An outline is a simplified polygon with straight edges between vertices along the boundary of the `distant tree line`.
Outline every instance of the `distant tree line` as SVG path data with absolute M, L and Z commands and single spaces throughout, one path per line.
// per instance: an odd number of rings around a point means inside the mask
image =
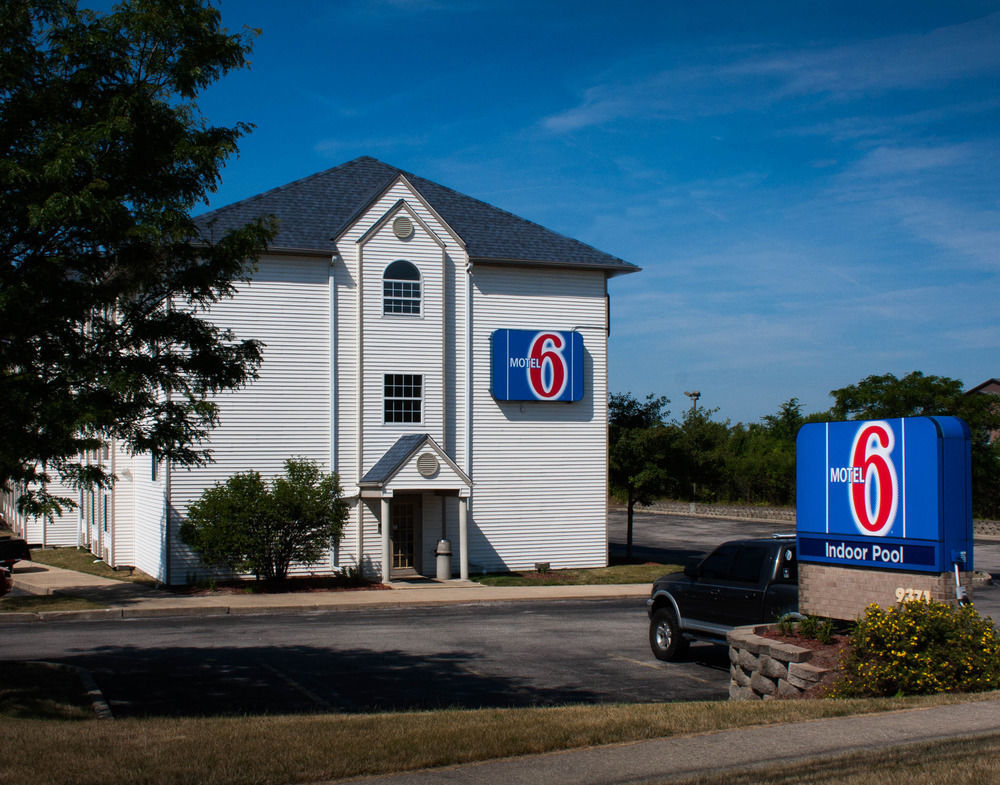
M 859 383 L 831 391 L 835 404 L 827 411 L 804 414 L 798 398 L 790 398 L 774 412 L 753 423 L 734 423 L 718 417 L 719 410 L 697 406 L 697 399 L 678 417 L 670 418 L 668 398 L 651 394 L 640 400 L 630 393 L 612 393 L 609 402 L 609 475 L 612 492 L 628 504 L 630 533 L 633 505 L 664 497 L 698 501 L 790 506 L 795 503 L 795 442 L 799 428 L 807 422 L 878 419 L 913 416 L 950 415 L 962 417 L 972 430 L 973 510 L 976 517 L 1000 518 L 1000 440 L 991 438 L 1000 431 L 1000 397 L 988 394 L 966 395 L 961 382 L 950 378 L 913 372 L 899 379 L 892 374 L 868 376 Z

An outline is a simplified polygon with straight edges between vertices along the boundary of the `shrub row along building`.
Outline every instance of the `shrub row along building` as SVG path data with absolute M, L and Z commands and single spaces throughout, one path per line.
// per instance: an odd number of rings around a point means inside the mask
M 453 543 L 452 573 L 516 570 L 547 561 L 553 568 L 601 566 L 607 564 L 607 338 L 609 331 L 608 278 L 640 268 L 450 189 L 366 156 L 203 215 L 198 220 L 208 240 L 259 216 L 276 215 L 281 228 L 249 284 L 211 310 L 211 319 L 265 345 L 259 379 L 248 387 L 217 396 L 222 423 L 210 436 L 214 462 L 194 469 L 153 464 L 149 456 L 129 456 L 114 445 L 88 459 L 103 461 L 119 477 L 112 492 L 77 492 L 81 507 L 51 521 L 18 518 L 7 499 L 6 518 L 33 543 L 86 546 L 113 566 L 134 566 L 167 583 L 185 583 L 210 573 L 177 537 L 186 508 L 203 490 L 242 470 L 277 475 L 288 457 L 305 457 L 337 472 L 352 507 L 344 535 L 321 564 L 299 565 L 294 572 L 322 574 L 355 567 L 374 578 L 419 573 L 434 575 L 438 540 Z

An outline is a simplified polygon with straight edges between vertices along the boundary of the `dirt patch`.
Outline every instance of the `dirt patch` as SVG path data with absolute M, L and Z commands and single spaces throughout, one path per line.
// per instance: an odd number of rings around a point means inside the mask
M 195 596 L 219 594 L 229 595 L 238 594 L 274 594 L 389 590 L 389 587 L 381 583 L 368 583 L 337 576 L 316 577 L 291 577 L 283 581 L 233 580 L 229 581 L 207 582 L 191 585 L 162 587 L 174 595 Z

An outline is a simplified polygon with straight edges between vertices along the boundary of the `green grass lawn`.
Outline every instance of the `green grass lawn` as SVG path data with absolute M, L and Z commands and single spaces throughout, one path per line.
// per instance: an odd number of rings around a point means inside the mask
M 115 580 L 139 583 L 153 586 L 157 585 L 157 580 L 137 569 L 131 572 L 115 570 L 86 550 L 81 548 L 65 547 L 67 548 L 36 548 L 31 551 L 32 560 L 41 564 L 99 576 Z
M 47 595 L 45 596 L 7 596 L 0 598 L 0 613 L 25 612 L 58 611 L 92 610 L 104 608 L 106 606 L 85 598 L 60 595 Z
M 662 575 L 684 569 L 679 565 L 655 563 L 650 562 L 642 564 L 619 564 L 603 568 L 536 571 L 519 572 L 470 576 L 473 580 L 485 585 L 494 586 L 584 585 L 609 584 L 638 584 L 651 583 Z

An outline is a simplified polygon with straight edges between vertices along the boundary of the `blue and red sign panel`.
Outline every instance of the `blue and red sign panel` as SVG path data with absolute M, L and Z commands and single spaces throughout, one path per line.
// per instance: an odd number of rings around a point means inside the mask
M 973 542 L 971 506 L 971 445 L 969 428 L 963 420 L 953 417 L 915 417 L 862 422 L 811 423 L 801 427 L 797 439 L 797 534 L 800 561 L 912 571 L 948 572 L 957 560 L 962 569 L 971 570 Z
M 503 401 L 552 401 L 571 402 L 580 400 L 583 396 L 584 370 L 584 350 L 582 336 L 576 332 L 501 329 L 493 332 L 491 338 L 491 391 L 494 398 Z

